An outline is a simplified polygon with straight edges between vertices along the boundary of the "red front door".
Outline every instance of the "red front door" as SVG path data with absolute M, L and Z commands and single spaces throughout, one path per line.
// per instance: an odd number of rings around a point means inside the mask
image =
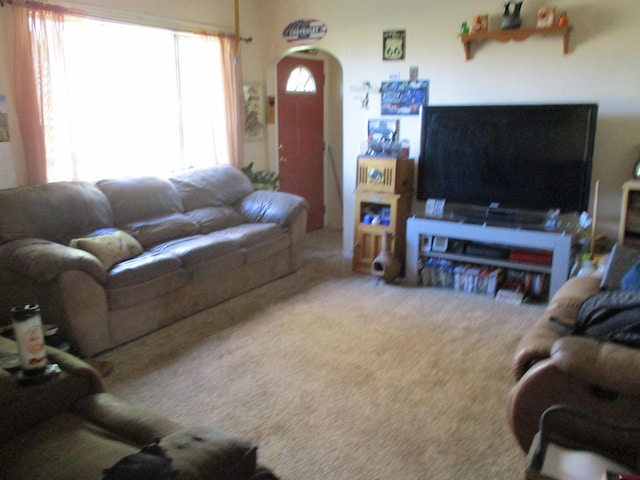
M 323 132 L 323 87 L 324 83 L 323 62 L 319 61 L 285 56 L 277 65 L 277 101 L 280 186 L 281 191 L 297 194 L 305 198 L 310 206 L 308 220 L 308 231 L 322 228 L 324 224 L 324 182 L 323 155 L 324 151 Z M 315 91 L 291 91 L 286 88 L 288 84 L 292 87 L 296 79 L 307 78 L 307 85 L 315 84 Z M 304 89 L 297 83 L 300 90 Z

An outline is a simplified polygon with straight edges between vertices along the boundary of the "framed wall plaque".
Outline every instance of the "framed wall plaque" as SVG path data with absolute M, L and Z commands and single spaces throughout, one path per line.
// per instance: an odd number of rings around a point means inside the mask
M 265 137 L 265 105 L 264 86 L 260 84 L 245 84 L 243 87 L 245 115 L 245 122 L 244 137 L 245 141 L 263 140 Z
M 404 30 L 395 30 L 391 31 L 383 31 L 383 60 L 405 60 L 405 50 L 406 46 L 405 41 L 406 35 Z

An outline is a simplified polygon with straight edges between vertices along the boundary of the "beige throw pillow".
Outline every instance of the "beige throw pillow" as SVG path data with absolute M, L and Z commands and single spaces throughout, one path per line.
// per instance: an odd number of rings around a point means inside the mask
M 143 253 L 143 248 L 140 244 L 134 237 L 123 231 L 119 230 L 108 234 L 92 237 L 78 238 L 71 241 L 69 246 L 87 251 L 95 256 L 99 259 L 107 270 L 119 262 L 133 258 Z

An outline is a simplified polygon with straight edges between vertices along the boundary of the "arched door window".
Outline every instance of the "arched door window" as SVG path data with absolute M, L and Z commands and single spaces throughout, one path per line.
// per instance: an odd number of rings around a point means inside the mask
M 292 70 L 287 81 L 286 88 L 286 92 L 307 93 L 316 93 L 316 83 L 311 72 L 307 67 L 299 66 Z

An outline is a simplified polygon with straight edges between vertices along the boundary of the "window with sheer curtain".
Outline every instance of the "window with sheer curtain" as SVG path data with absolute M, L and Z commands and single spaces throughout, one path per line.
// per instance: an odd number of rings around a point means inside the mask
M 229 103 L 233 101 L 225 75 L 224 42 L 227 38 L 170 31 L 165 29 L 98 20 L 80 16 L 66 16 L 63 29 L 58 29 L 54 45 L 49 45 L 48 71 L 36 71 L 36 77 L 47 79 L 47 84 L 39 88 L 39 102 L 43 117 L 47 181 L 70 180 L 96 180 L 109 177 L 136 175 L 169 175 L 184 168 L 233 163 L 234 148 L 230 143 Z M 30 23 L 31 38 L 43 39 L 37 24 Z

